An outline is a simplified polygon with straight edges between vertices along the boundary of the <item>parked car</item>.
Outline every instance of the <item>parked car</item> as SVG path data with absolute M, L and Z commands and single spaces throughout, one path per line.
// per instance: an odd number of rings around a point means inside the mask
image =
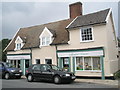
M 32 82 L 34 80 L 38 80 L 36 79 L 43 80 L 48 80 L 52 81 L 56 84 L 59 84 L 63 82 L 68 82 L 69 83 L 73 82 L 76 78 L 77 77 L 73 74 L 75 73 L 69 72 L 67 72 L 62 70 L 55 65 L 43 64 L 33 64 L 35 65 L 31 65 L 26 71 L 26 75 L 27 79 L 28 82 Z
M 12 64 L 5 62 L 0 62 L 0 77 L 3 78 L 8 79 L 12 78 L 16 78 L 20 79 L 22 75 L 22 70 L 18 68 L 15 68 Z

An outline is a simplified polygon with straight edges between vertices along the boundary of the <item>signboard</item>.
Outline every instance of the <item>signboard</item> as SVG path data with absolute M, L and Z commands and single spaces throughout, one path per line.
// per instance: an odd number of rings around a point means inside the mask
M 96 51 L 85 51 L 77 52 L 79 51 L 73 52 L 58 52 L 58 57 L 71 57 L 84 56 L 103 56 L 104 55 L 103 50 L 100 50 Z
M 7 58 L 9 60 L 16 60 L 27 59 L 31 59 L 30 55 L 8 55 Z

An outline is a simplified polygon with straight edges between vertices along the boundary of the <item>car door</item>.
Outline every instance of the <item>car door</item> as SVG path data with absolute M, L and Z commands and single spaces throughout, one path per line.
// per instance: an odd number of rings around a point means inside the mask
M 40 67 L 41 71 L 41 78 L 45 80 L 51 80 L 52 78 L 52 71 L 50 71 L 51 67 L 50 66 L 45 64 L 46 65 L 41 65 L 41 69 Z
M 36 79 L 40 79 L 41 78 L 40 75 L 41 77 L 40 65 L 34 65 L 32 68 L 33 77 Z

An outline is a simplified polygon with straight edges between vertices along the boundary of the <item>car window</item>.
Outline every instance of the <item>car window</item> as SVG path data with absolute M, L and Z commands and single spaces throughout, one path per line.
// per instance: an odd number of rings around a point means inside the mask
M 35 65 L 31 68 L 34 70 L 40 70 L 40 65 Z
M 41 71 L 46 71 L 51 68 L 50 67 L 49 65 L 42 65 L 41 67 Z

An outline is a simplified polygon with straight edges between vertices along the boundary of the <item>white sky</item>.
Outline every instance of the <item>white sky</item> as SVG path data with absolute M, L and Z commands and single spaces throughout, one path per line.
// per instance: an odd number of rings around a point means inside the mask
M 17 0 L 5 0 L 0 3 L 0 9 L 2 8 L 2 11 L 0 10 L 0 21 L 2 21 L 2 25 L 1 23 L 0 27 L 2 31 L 2 38 L 12 38 L 16 32 L 17 32 L 19 28 L 27 27 L 52 22 L 60 20 L 67 19 L 69 18 L 69 4 L 74 3 L 80 1 L 83 3 L 83 14 L 91 13 L 102 10 L 109 8 L 112 8 L 113 16 L 115 24 L 116 33 L 118 34 L 118 0 L 114 0 L 114 2 L 110 0 L 110 1 L 100 1 L 98 0 L 96 3 L 95 0 L 63 0 L 56 2 L 52 2 L 55 0 L 44 0 L 44 3 L 43 0 L 39 2 L 34 2 L 37 0 L 31 0 L 31 2 L 17 2 Z M 22 0 L 25 1 L 27 0 Z

